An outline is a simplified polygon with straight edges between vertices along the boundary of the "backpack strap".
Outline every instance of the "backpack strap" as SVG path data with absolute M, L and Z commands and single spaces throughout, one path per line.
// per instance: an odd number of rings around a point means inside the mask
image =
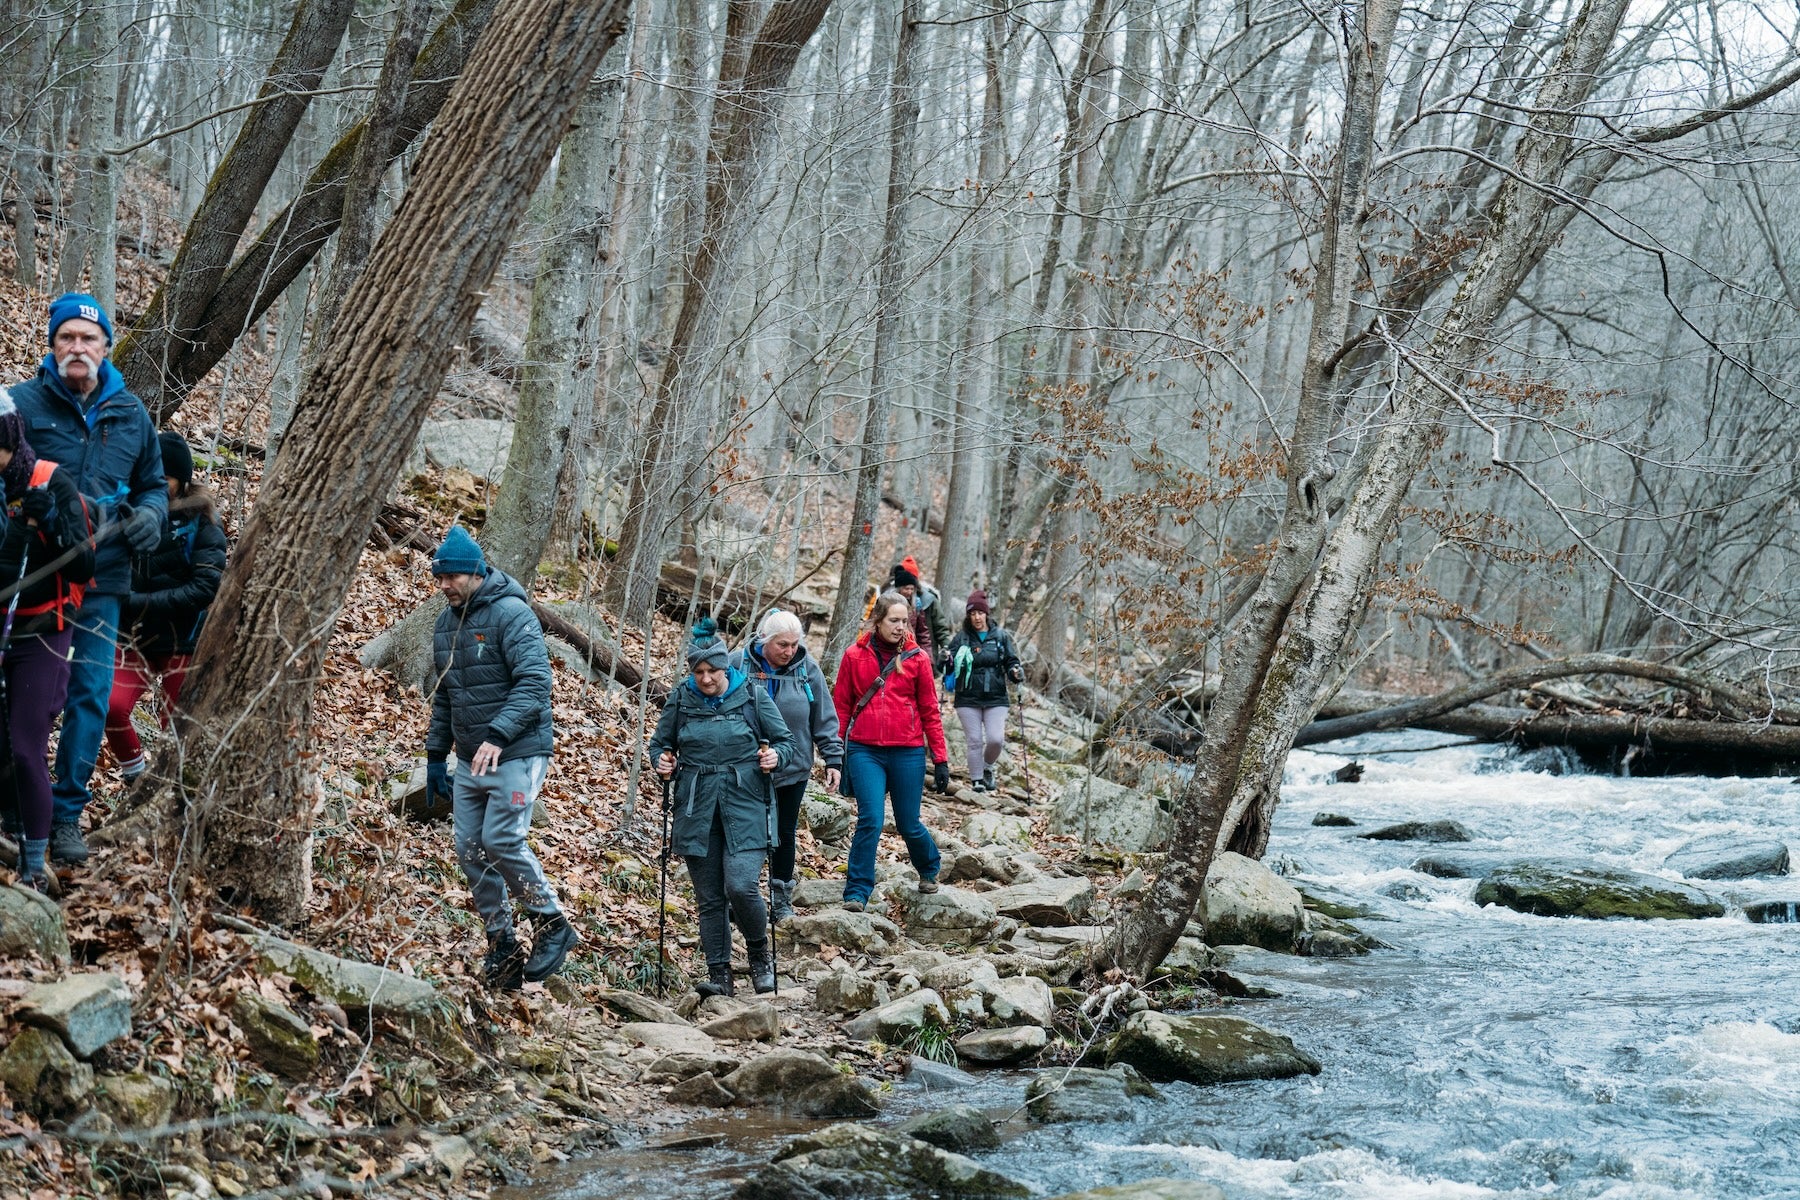
M 29 489 L 40 489 L 48 486 L 49 480 L 58 466 L 57 462 L 43 458 L 39 458 L 35 461 L 29 480 Z
M 896 654 L 880 672 L 874 682 L 856 701 L 842 736 L 847 743 L 855 721 L 874 698 L 882 689 L 893 673 L 907 660 L 925 652 L 916 646 Z

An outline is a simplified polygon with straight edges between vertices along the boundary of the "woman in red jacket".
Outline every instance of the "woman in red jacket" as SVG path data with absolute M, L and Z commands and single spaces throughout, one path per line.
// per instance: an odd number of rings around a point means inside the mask
M 888 591 L 878 597 L 871 614 L 873 625 L 844 653 L 832 692 L 846 746 L 845 781 L 857 803 L 858 817 L 850 852 L 843 907 L 861 912 L 874 888 L 876 856 L 884 820 L 884 799 L 891 797 L 896 825 L 919 879 L 920 892 L 936 892 L 940 855 L 920 816 L 927 746 L 930 751 L 935 791 L 946 792 L 949 784 L 948 753 L 941 722 L 932 662 L 910 633 L 912 604 L 898 592 Z

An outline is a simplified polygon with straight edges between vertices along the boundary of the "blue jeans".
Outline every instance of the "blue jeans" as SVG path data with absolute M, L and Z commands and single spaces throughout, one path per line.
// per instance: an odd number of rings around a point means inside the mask
M 114 675 L 114 658 L 122 600 L 118 594 L 96 594 L 89 592 L 75 615 L 67 698 L 55 758 L 55 781 L 52 788 L 54 822 L 77 823 L 91 796 L 88 788 L 103 737 Z
M 924 747 L 882 747 L 850 742 L 847 749 L 845 771 L 857 803 L 858 817 L 851 845 L 844 899 L 866 901 L 875 886 L 875 861 L 884 822 L 884 799 L 891 797 L 895 825 L 905 843 L 912 864 L 922 880 L 936 878 L 941 859 L 934 841 L 920 819 L 926 757 Z

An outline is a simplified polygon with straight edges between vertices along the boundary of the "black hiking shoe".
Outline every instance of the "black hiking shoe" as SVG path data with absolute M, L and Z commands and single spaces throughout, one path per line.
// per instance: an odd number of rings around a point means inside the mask
M 523 978 L 530 982 L 540 982 L 560 971 L 569 952 L 579 941 L 578 935 L 561 912 L 554 914 L 534 914 L 533 952 L 523 967 Z
M 760 942 L 747 944 L 749 971 L 756 994 L 766 994 L 774 991 L 776 987 L 776 973 L 772 939 L 766 938 Z
M 86 864 L 91 856 L 78 822 L 60 822 L 54 823 L 48 851 L 49 859 L 53 862 L 78 866 Z
M 513 932 L 509 930 L 502 934 L 488 934 L 488 948 L 483 963 L 483 980 L 488 989 L 496 991 L 513 991 L 521 988 L 524 980 L 525 955 Z
M 735 988 L 730 964 L 712 964 L 708 963 L 708 980 L 696 985 L 696 991 L 703 999 L 715 996 L 735 996 Z
M 990 792 L 997 791 L 995 767 L 990 764 L 985 769 L 980 780 L 980 790 Z

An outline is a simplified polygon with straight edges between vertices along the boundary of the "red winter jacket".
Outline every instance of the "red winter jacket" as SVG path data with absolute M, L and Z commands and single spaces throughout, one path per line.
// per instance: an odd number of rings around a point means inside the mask
M 864 632 L 843 656 L 832 693 L 841 728 L 846 730 L 846 740 L 873 746 L 928 746 L 933 762 L 948 761 L 948 751 L 943 731 L 931 656 L 909 637 L 900 652 L 919 651 L 898 666 L 850 726 L 851 715 L 859 698 L 874 685 L 882 666 L 871 646 L 872 632 Z

